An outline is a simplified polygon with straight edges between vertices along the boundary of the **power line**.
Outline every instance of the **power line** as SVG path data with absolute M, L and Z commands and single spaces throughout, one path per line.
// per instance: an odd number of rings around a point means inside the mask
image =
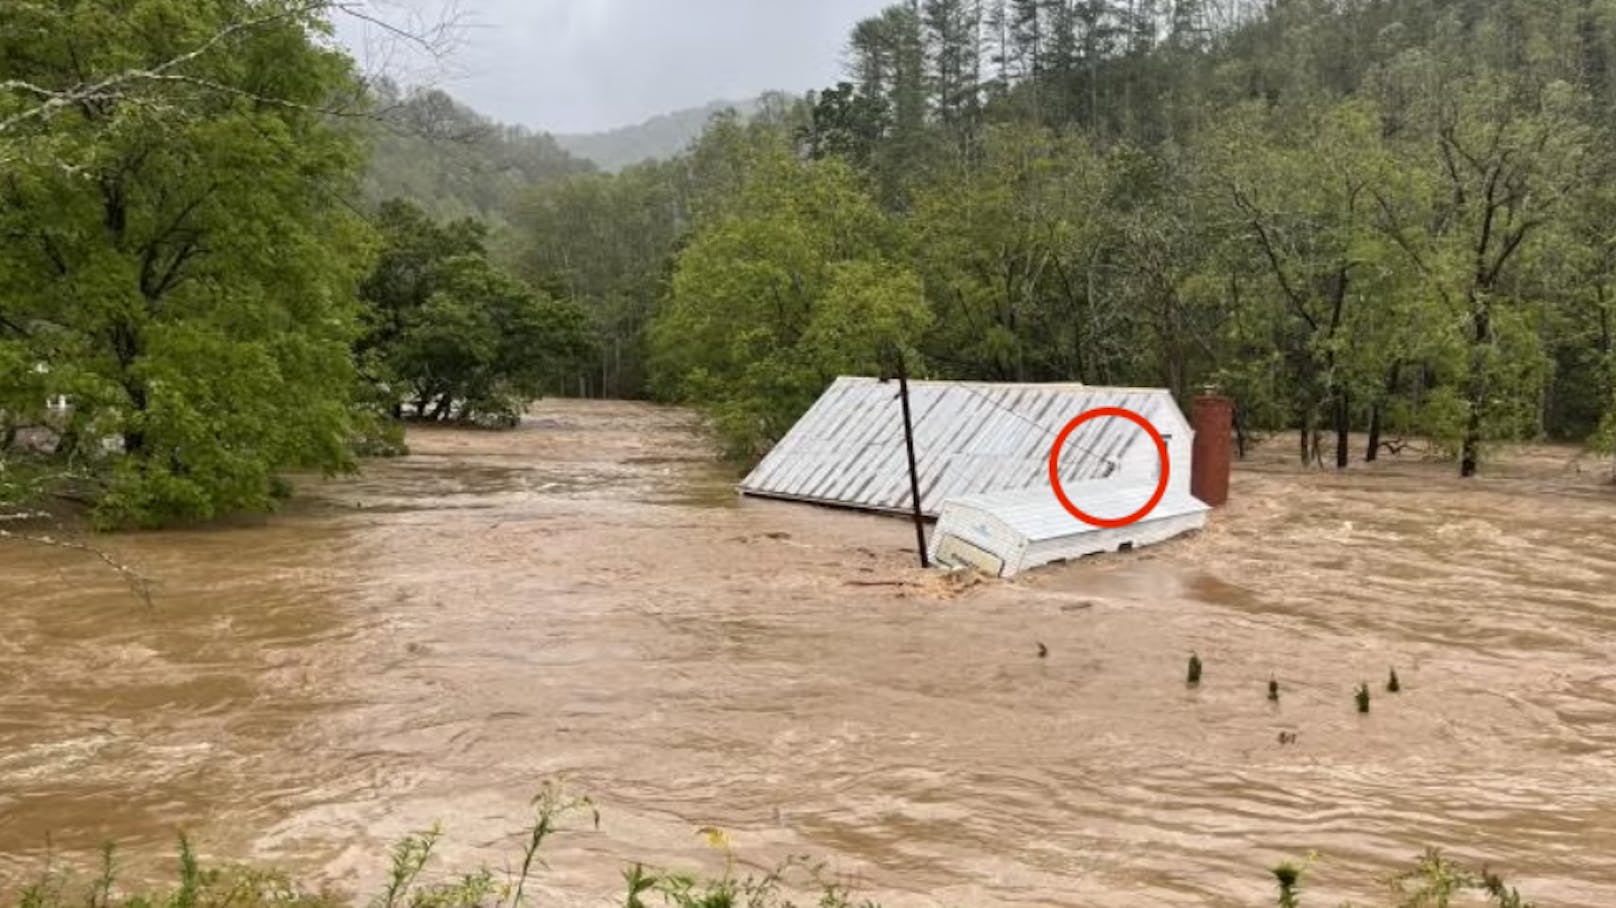
M 1027 416 L 1001 404 L 992 398 L 965 384 L 958 382 L 951 381 L 942 383 L 963 391 L 1007 414 L 1038 429 L 1051 439 L 1058 438 L 1058 432 Z M 1111 475 L 1120 467 L 1115 459 L 1100 453 L 1091 448 L 1068 441 L 1068 445 L 1098 458 L 1106 464 L 1105 478 Z

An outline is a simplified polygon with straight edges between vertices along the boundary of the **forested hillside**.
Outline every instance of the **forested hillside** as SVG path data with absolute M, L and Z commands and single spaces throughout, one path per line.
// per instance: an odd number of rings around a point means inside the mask
M 363 186 L 365 196 L 375 204 L 394 198 L 407 198 L 438 218 L 474 217 L 503 223 L 521 192 L 539 181 L 594 170 L 594 164 L 568 153 L 551 136 L 493 122 L 437 90 L 404 91 L 384 80 L 373 89 L 379 116 L 364 123 L 370 134 L 371 155 Z
M 886 371 L 901 352 L 915 373 L 947 378 L 1164 385 L 1183 397 L 1212 382 L 1235 394 L 1246 429 L 1298 430 L 1304 458 L 1333 433 L 1335 464 L 1373 456 L 1385 435 L 1428 436 L 1471 475 L 1494 440 L 1545 437 L 1610 444 L 1616 349 L 1616 0 L 1386 0 L 1258 5 L 1047 0 L 927 0 L 900 4 L 850 28 L 848 80 L 800 100 L 767 95 L 749 117 L 721 112 L 688 152 L 606 175 L 545 138 L 496 126 L 438 93 L 376 88 L 324 36 L 345 5 L 303 0 L 230 0 L 200 8 L 168 0 L 0 4 L 0 502 L 62 495 L 90 504 L 105 525 L 156 524 L 273 507 L 285 469 L 350 469 L 356 453 L 389 447 L 401 417 L 508 423 L 535 392 L 658 397 L 706 407 L 738 458 L 763 452 L 837 373 Z M 1365 450 L 1347 448 L 1353 430 L 1371 433 Z
M 590 391 L 658 394 L 711 407 L 738 455 L 763 451 L 837 371 L 880 371 L 900 349 L 935 377 L 1166 385 L 1182 396 L 1213 382 L 1236 395 L 1247 428 L 1301 429 L 1302 456 L 1317 448 L 1314 433 L 1334 429 L 1336 463 L 1376 454 L 1348 449 L 1348 430 L 1426 434 L 1474 473 L 1490 440 L 1546 436 L 1578 440 L 1607 438 L 1613 386 L 1612 277 L 1616 277 L 1615 8 L 1608 0 L 1389 0 L 1261 5 L 1040 0 L 927 0 L 897 5 L 851 29 L 849 80 L 746 126 L 720 119 L 693 152 L 670 164 L 537 187 L 520 215 L 529 273 L 594 311 L 608 351 Z
M 698 107 L 659 115 L 642 123 L 594 133 L 562 134 L 555 137 L 557 144 L 573 155 L 591 161 L 601 169 L 614 172 L 635 164 L 671 158 L 683 152 L 700 137 L 711 117 L 731 109 L 742 116 L 748 116 L 760 106 L 760 99 L 749 99 L 740 102 L 717 101 Z

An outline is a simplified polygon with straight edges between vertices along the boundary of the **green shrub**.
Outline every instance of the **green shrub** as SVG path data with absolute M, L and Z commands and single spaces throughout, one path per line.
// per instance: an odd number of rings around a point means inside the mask
M 499 875 L 485 867 L 439 882 L 424 882 L 442 832 L 436 828 L 406 836 L 391 848 L 386 885 L 371 899 L 362 901 L 327 889 L 306 889 L 280 873 L 242 866 L 203 867 L 187 838 L 180 837 L 175 881 L 144 894 L 126 893 L 117 886 L 118 866 L 114 847 L 106 846 L 97 872 L 85 883 L 47 863 L 39 878 L 14 895 L 0 892 L 0 908 L 350 908 L 362 903 L 371 908 L 514 908 L 531 903 L 524 892 L 535 871 L 544 867 L 538 853 L 552 836 L 575 829 L 574 819 L 587 815 L 598 830 L 599 814 L 587 798 L 570 796 L 557 786 L 547 786 L 534 801 L 535 817 L 525 832 L 518 868 Z M 879 908 L 873 901 L 855 901 L 849 889 L 828 880 L 824 865 L 803 856 L 790 857 L 766 873 L 739 876 L 729 837 L 719 829 L 698 830 L 725 861 L 722 874 L 705 875 L 655 869 L 637 863 L 624 871 L 624 908 L 650 908 L 651 904 L 692 908 Z M 1462 895 L 1478 895 L 1497 908 L 1533 908 L 1494 874 L 1463 869 L 1433 850 L 1421 857 L 1412 870 L 1392 878 L 1391 908 L 1440 908 Z M 1318 858 L 1312 854 L 1303 864 L 1286 862 L 1273 869 L 1280 908 L 1301 908 L 1304 878 Z

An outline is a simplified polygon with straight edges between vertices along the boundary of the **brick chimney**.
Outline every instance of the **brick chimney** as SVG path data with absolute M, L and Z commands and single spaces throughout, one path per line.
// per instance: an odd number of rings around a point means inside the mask
M 1232 399 L 1220 394 L 1214 388 L 1208 388 L 1194 399 L 1190 422 L 1195 433 L 1192 453 L 1191 476 L 1191 491 L 1194 496 L 1209 505 L 1219 507 L 1228 502 L 1231 470 L 1231 449 L 1234 403 Z

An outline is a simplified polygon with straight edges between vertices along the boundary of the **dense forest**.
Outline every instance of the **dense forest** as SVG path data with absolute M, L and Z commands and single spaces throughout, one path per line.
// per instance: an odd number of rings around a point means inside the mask
M 363 121 L 370 159 L 360 190 L 368 209 L 391 199 L 407 199 L 437 219 L 475 218 L 503 227 L 516 201 L 526 189 L 542 181 L 596 170 L 592 161 L 568 152 L 552 136 L 494 122 L 461 104 L 440 90 L 403 90 L 387 79 L 372 85 L 373 116 Z
M 707 408 L 734 456 L 763 452 L 837 373 L 885 371 L 901 353 L 916 373 L 940 378 L 1162 385 L 1183 397 L 1210 383 L 1234 394 L 1247 429 L 1297 431 L 1304 459 L 1330 444 L 1337 465 L 1375 456 L 1382 437 L 1422 435 L 1474 474 L 1492 441 L 1541 437 L 1610 444 L 1616 369 L 1612 285 L 1616 272 L 1616 6 L 1608 0 L 1307 0 L 1224 6 L 1192 0 L 910 0 L 850 28 L 847 80 L 801 98 L 767 95 L 747 117 L 719 113 L 687 152 L 605 174 L 548 138 L 491 123 L 441 94 L 366 80 L 327 36 L 344 6 L 315 0 L 72 1 L 0 5 L 0 501 L 63 495 L 87 502 L 102 525 L 151 525 L 273 507 L 285 469 L 348 470 L 359 454 L 393 447 L 403 418 L 506 423 L 538 392 L 673 399 Z
M 283 470 L 350 470 L 362 454 L 397 449 L 399 420 L 408 417 L 508 424 L 524 402 L 551 385 L 592 342 L 582 310 L 512 277 L 492 262 L 488 226 L 480 219 L 435 220 L 413 202 L 376 203 L 362 192 L 373 154 L 394 162 L 381 188 L 410 187 L 441 215 L 466 209 L 490 217 L 526 182 L 588 167 L 568 158 L 548 139 L 493 127 L 434 93 L 403 96 L 361 78 L 350 57 L 329 39 L 332 18 L 350 7 L 313 0 L 227 0 L 201 5 L 179 0 L 70 0 L 0 6 L 0 503 L 82 501 L 102 526 L 150 526 L 269 509 L 287 493 Z M 419 162 L 431 174 L 418 182 L 407 165 Z
M 1246 427 L 1300 430 L 1302 456 L 1332 446 L 1335 464 L 1374 455 L 1388 433 L 1428 436 L 1473 474 L 1489 440 L 1539 437 L 1608 442 L 1613 383 L 1612 280 L 1616 259 L 1611 130 L 1616 91 L 1616 7 L 1604 2 L 1290 2 L 1259 6 L 1010 0 L 927 0 L 896 5 L 851 30 L 849 80 L 744 126 L 720 118 L 692 152 L 663 166 L 547 184 L 532 190 L 519 221 L 528 245 L 522 266 L 594 311 L 608 346 L 590 391 L 656 394 L 711 406 L 737 454 L 763 451 L 837 370 L 878 371 L 901 348 L 939 378 L 1161 385 L 1182 396 L 1211 383 L 1236 395 Z M 1365 451 L 1348 450 L 1351 431 L 1372 435 Z

